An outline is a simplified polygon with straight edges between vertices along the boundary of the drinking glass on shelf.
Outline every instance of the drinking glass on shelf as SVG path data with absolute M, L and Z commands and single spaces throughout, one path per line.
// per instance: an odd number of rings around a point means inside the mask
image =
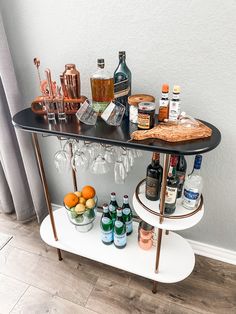
M 126 150 L 124 150 L 120 157 L 120 158 L 124 165 L 125 169 L 127 173 L 131 170 L 131 166 L 129 158 Z
M 127 149 L 127 153 L 129 161 L 131 167 L 133 167 L 134 163 L 134 150 L 130 149 Z
M 115 163 L 114 168 L 114 175 L 115 183 L 118 184 L 124 184 L 125 179 L 127 175 L 126 172 L 123 162 L 121 160 L 117 160 Z
M 94 110 L 93 103 L 93 102 L 87 99 L 86 99 L 82 105 L 81 106 L 79 110 L 77 111 L 76 116 L 79 120 L 80 121 L 88 125 L 95 125 L 97 120 L 97 117 L 98 113 Z
M 121 124 L 125 111 L 125 106 L 119 102 L 117 101 L 112 101 L 107 107 L 102 114 L 101 117 L 108 125 L 114 126 L 118 126 Z
M 61 139 L 60 141 L 61 149 L 55 153 L 54 158 L 54 163 L 56 167 L 56 168 L 59 173 L 68 172 L 70 168 L 70 154 L 63 149 L 62 146 Z
M 62 96 L 61 97 L 57 97 L 56 100 L 56 104 L 58 116 L 59 121 L 63 121 L 67 118 L 66 117 L 65 111 L 64 100 Z
M 47 113 L 47 115 L 49 122 L 53 120 L 55 120 L 55 108 L 53 98 L 48 96 L 44 96 L 44 98 L 43 98 Z
M 115 161 L 115 154 L 113 149 L 112 146 L 106 146 L 104 156 L 105 159 L 109 164 L 113 164 Z
M 102 155 L 98 155 L 93 161 L 90 168 L 91 173 L 96 174 L 104 174 L 108 173 L 110 169 L 109 165 L 105 159 Z

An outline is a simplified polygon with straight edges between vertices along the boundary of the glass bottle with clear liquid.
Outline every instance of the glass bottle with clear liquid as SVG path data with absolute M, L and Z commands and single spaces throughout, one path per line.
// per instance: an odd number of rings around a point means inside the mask
M 183 199 L 182 203 L 184 207 L 191 210 L 196 209 L 199 203 L 203 187 L 203 180 L 200 174 L 200 170 L 202 161 L 202 155 L 196 155 L 194 164 L 194 168 L 192 172 L 187 178 L 184 185 Z

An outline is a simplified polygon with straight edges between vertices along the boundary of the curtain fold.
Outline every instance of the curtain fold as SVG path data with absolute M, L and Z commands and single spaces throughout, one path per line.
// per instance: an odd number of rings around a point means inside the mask
M 1 159 L 0 174 L 0 205 L 3 212 L 8 213 L 15 211 L 18 220 L 24 222 L 30 220 L 36 216 L 40 222 L 47 215 L 47 209 L 42 186 L 35 157 L 32 141 L 30 134 L 16 129 L 12 125 L 11 120 L 13 115 L 24 108 L 22 97 L 18 88 L 13 65 L 2 20 L 0 12 L 0 155 Z

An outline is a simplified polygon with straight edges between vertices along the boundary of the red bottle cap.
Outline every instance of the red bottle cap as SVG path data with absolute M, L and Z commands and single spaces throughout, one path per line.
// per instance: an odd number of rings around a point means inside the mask
M 164 93 L 168 93 L 169 91 L 169 85 L 166 83 L 162 85 L 162 92 Z

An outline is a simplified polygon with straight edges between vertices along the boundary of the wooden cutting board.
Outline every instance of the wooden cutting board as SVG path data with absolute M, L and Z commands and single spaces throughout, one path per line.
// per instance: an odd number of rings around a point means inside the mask
M 198 126 L 193 127 L 189 128 L 184 126 L 180 124 L 166 123 L 161 123 L 149 130 L 142 130 L 134 131 L 131 135 L 131 140 L 141 140 L 153 138 L 163 140 L 169 142 L 180 142 L 193 140 L 197 139 L 210 137 L 212 134 L 212 130 L 204 124 L 197 119 Z

